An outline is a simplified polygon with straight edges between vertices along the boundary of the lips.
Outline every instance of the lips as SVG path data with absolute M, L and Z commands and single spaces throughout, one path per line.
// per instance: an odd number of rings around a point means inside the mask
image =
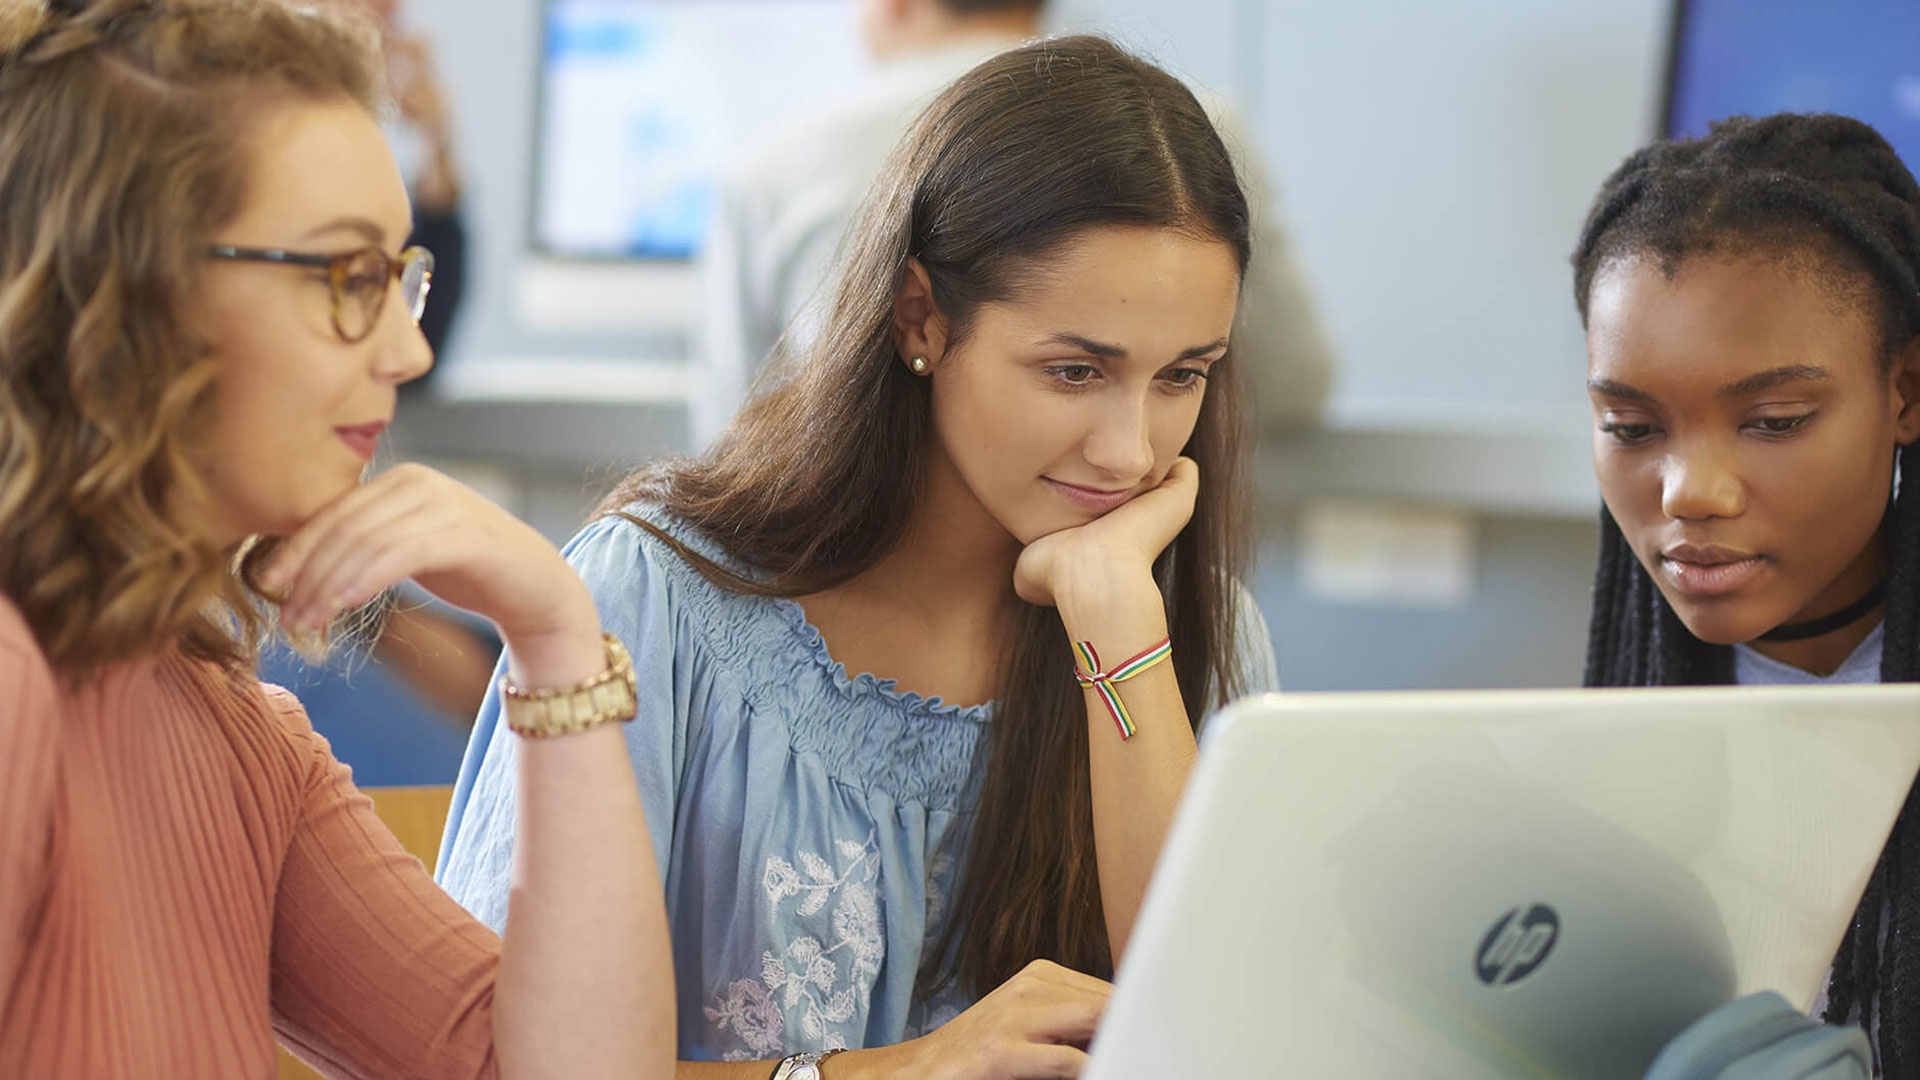
M 1766 558 L 1748 551 L 1715 545 L 1678 544 L 1664 549 L 1660 556 L 1660 570 L 1668 581 L 1681 592 L 1698 597 L 1710 597 L 1728 594 L 1748 584 L 1764 569 Z
M 1049 477 L 1042 477 L 1055 491 L 1080 508 L 1096 512 L 1110 511 L 1130 500 L 1134 494 L 1134 489 L 1130 488 L 1114 491 L 1080 486 L 1059 481 Z
M 334 432 L 346 445 L 364 460 L 371 460 L 377 448 L 379 438 L 388 426 L 388 421 L 379 421 L 360 425 L 336 427 Z

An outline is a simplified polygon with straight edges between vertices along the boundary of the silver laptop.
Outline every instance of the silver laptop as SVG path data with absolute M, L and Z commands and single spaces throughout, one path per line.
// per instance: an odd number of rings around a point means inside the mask
M 1670 1037 L 1711 1008 L 1742 994 L 1772 988 L 1803 1009 L 1813 1001 L 1920 762 L 1920 685 L 1880 687 L 1269 695 L 1236 704 L 1214 720 L 1119 971 L 1114 996 L 1092 1047 L 1087 1080 L 1186 1078 L 1638 1078 Z

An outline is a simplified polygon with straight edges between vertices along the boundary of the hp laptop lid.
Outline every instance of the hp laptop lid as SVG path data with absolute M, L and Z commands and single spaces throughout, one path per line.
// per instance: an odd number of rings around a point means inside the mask
M 1701 1014 L 1741 993 L 1774 988 L 1804 1009 L 1816 994 L 1920 762 L 1920 686 L 1384 694 L 1271 695 L 1238 703 L 1215 719 L 1119 971 L 1115 995 L 1093 1046 L 1088 1080 L 1176 1077 L 1639 1077 L 1666 1041 Z

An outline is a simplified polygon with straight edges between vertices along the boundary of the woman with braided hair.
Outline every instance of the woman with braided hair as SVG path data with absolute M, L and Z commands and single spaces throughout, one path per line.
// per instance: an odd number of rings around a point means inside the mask
M 1585 682 L 1594 686 L 1853 683 L 1920 680 L 1920 489 L 1920 187 L 1885 140 L 1863 123 L 1831 115 L 1780 115 L 1720 122 L 1702 139 L 1655 144 L 1632 155 L 1603 186 L 1574 253 L 1575 297 L 1587 331 L 1595 466 L 1605 507 Z M 1837 956 L 1818 1016 L 1867 1030 L 1886 1076 L 1920 1076 L 1920 810 L 1911 801 L 1901 815 Z
M 258 1077 L 272 1074 L 275 1036 L 332 1075 L 360 1077 L 663 1077 L 672 1069 L 672 963 L 646 825 L 618 722 L 634 715 L 632 665 L 602 631 L 586 588 L 543 537 L 472 492 L 417 465 L 362 479 L 400 384 L 426 371 L 432 356 L 418 326 L 433 263 L 421 248 L 402 249 L 413 212 L 378 125 L 377 53 L 350 25 L 273 0 L 0 0 L 0 657 L 0 1077 Z M 511 930 L 498 937 L 448 898 L 384 828 L 291 696 L 251 677 L 252 648 L 267 621 L 308 637 L 402 578 L 494 621 L 507 645 L 508 721 L 522 748 Z

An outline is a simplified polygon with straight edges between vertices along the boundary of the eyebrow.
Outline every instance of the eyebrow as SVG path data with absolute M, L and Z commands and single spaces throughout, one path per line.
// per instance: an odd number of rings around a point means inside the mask
M 1831 376 L 1825 368 L 1806 365 L 1787 365 L 1751 375 L 1729 384 L 1718 391 L 1718 396 L 1725 398 L 1737 398 L 1760 392 L 1789 382 L 1826 380 Z M 1610 379 L 1591 379 L 1587 385 L 1590 391 L 1612 397 L 1643 402 L 1653 402 L 1652 395 L 1640 389 Z
M 1587 384 L 1589 391 L 1611 397 L 1644 402 L 1652 402 L 1652 395 L 1638 389 L 1616 381 L 1607 379 L 1590 379 Z
M 386 232 L 380 225 L 366 218 L 354 217 L 346 217 L 334 220 L 311 230 L 301 238 L 303 241 L 317 238 L 334 232 L 352 232 L 360 234 L 375 245 L 385 244 Z
M 1063 331 L 1043 340 L 1040 344 L 1067 345 L 1101 357 L 1118 359 L 1127 357 L 1127 351 L 1119 345 L 1100 342 Z M 1228 344 L 1228 339 L 1222 338 L 1210 343 L 1192 347 L 1181 352 L 1172 362 L 1194 359 L 1225 348 Z
M 1806 365 L 1789 365 L 1758 373 L 1739 380 L 1721 389 L 1718 394 L 1724 398 L 1736 398 L 1768 389 L 1789 382 L 1826 380 L 1830 374 L 1825 368 Z

